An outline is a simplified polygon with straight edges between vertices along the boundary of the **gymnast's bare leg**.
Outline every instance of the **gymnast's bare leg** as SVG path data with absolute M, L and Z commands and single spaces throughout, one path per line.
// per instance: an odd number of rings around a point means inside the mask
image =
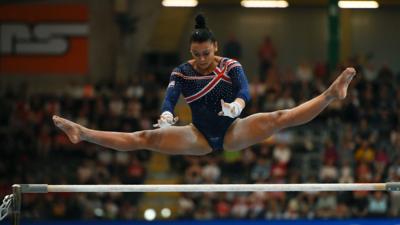
M 173 126 L 159 129 L 139 131 L 131 133 L 117 132 L 101 131 L 89 129 L 73 122 L 57 116 L 53 116 L 53 120 L 56 126 L 58 127 L 66 133 L 72 143 L 77 143 L 81 141 L 85 141 L 120 151 L 129 151 L 141 149 L 147 149 L 162 153 L 174 155 L 178 154 L 185 155 L 204 155 L 210 153 L 212 150 L 205 138 L 193 125 L 181 126 Z
M 243 119 L 238 119 L 231 125 L 226 134 L 224 140 L 224 149 L 233 151 L 240 150 L 262 141 L 281 129 L 303 124 L 308 122 L 314 118 L 334 100 L 340 100 L 345 98 L 347 93 L 347 89 L 356 72 L 353 68 L 346 68 L 331 85 L 328 89 L 318 96 L 294 108 L 267 113 L 259 113 L 251 115 Z

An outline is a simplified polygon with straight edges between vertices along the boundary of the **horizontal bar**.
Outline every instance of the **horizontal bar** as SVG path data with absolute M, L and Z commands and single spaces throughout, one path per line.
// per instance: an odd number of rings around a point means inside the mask
M 21 184 L 19 185 L 21 188 L 21 193 L 48 193 L 47 187 L 49 186 L 46 184 Z M 13 187 L 17 185 L 18 184 L 14 184 Z
M 393 182 L 391 183 L 342 183 L 298 184 L 195 184 L 173 185 L 175 184 L 153 185 L 58 185 L 36 184 L 22 184 L 22 193 L 36 193 L 59 192 L 259 192 L 276 192 L 307 191 L 355 191 L 359 190 L 374 191 L 400 191 L 400 182 Z

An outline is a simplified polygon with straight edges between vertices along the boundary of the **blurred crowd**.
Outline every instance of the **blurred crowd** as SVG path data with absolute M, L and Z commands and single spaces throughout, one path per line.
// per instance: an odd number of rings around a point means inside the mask
M 367 61 L 356 58 L 346 64 L 355 66 L 358 73 L 345 100 L 335 102 L 313 121 L 305 125 L 285 130 L 259 144 L 238 152 L 223 151 L 200 157 L 178 156 L 169 157 L 173 171 L 181 175 L 181 183 L 199 184 L 218 183 L 360 183 L 400 181 L 400 88 L 400 76 L 385 66 L 374 67 Z M 118 152 L 87 143 L 71 144 L 65 135 L 53 126 L 51 116 L 55 114 L 64 116 L 85 126 L 96 129 L 129 132 L 146 129 L 152 129 L 152 125 L 158 118 L 166 84 L 160 82 L 152 73 L 124 82 L 113 81 L 82 84 L 69 83 L 64 90 L 57 93 L 31 93 L 28 86 L 0 90 L 0 146 L 0 196 L 8 194 L 13 183 L 90 184 L 140 184 L 144 182 L 147 172 L 146 163 L 152 154 L 148 151 Z M 224 218 L 249 219 L 346 218 L 373 217 L 400 217 L 400 194 L 379 191 L 329 192 L 307 192 L 233 193 L 183 193 L 178 201 L 178 217 L 184 219 L 219 219 Z M 243 116 L 258 112 L 263 112 L 294 107 L 323 92 L 344 67 L 339 66 L 331 72 L 324 63 L 301 63 L 294 69 L 282 69 L 270 61 L 270 65 L 260 68 L 260 76 L 251 77 L 250 88 L 252 100 L 247 106 Z M 117 193 L 97 194 L 73 194 L 23 195 L 23 218 L 38 219 L 42 218 L 65 219 L 81 218 L 86 219 L 139 219 L 138 206 L 142 195 Z
M 53 125 L 52 115 L 62 115 L 83 125 L 96 129 L 129 132 L 152 128 L 152 124 L 159 115 L 160 96 L 153 90 L 161 90 L 153 80 L 155 76 L 149 76 L 140 84 L 134 80 L 124 84 L 117 82 L 101 82 L 97 84 L 88 84 L 80 85 L 72 83 L 67 86 L 65 90 L 57 94 L 53 93 L 41 94 L 29 94 L 29 87 L 25 86 L 3 90 L 0 99 L 1 110 L 0 115 L 0 144 L 2 148 L 0 155 L 0 192 L 2 197 L 10 192 L 10 185 L 14 183 L 84 184 L 140 184 L 144 182 L 147 172 L 145 166 L 150 156 L 148 151 L 140 151 L 131 153 L 114 151 L 90 144 L 82 143 L 75 145 L 70 142 L 68 138 Z M 26 194 L 23 198 L 23 218 L 31 218 L 35 219 L 46 218 L 83 218 L 87 219 L 100 218 L 115 218 L 132 219 L 140 217 L 136 211 L 140 195 L 131 193 L 127 195 L 119 193 L 111 194 L 52 194 L 42 195 Z M 150 85 L 157 89 L 151 89 L 146 85 Z

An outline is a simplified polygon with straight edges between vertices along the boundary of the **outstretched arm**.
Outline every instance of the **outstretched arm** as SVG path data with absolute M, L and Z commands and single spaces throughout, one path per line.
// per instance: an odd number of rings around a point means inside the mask
M 173 114 L 175 106 L 179 98 L 181 91 L 180 84 L 178 81 L 176 76 L 174 75 L 175 71 L 171 74 L 169 85 L 168 83 L 168 85 L 162 107 L 162 114 L 161 114 L 157 124 L 154 125 L 154 127 L 159 127 L 161 128 L 170 126 L 176 123 L 178 119 L 178 117 L 174 118 Z
M 176 80 L 174 76 L 172 74 L 171 77 L 166 93 L 163 103 L 161 111 L 163 112 L 168 111 L 172 113 L 174 112 L 174 109 L 177 102 L 179 98 L 181 92 L 180 85 Z

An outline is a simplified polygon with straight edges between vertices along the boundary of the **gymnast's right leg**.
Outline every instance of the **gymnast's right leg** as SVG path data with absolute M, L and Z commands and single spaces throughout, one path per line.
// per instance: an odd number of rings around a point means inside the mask
M 347 90 L 349 85 L 356 73 L 355 68 L 347 68 L 340 74 L 327 90 L 326 90 L 321 94 L 305 102 L 300 105 L 290 109 L 275 111 L 276 112 L 260 113 L 254 114 L 242 119 L 237 119 L 228 130 L 225 136 L 224 143 L 224 148 L 230 150 L 240 150 L 252 145 L 260 142 L 282 129 L 299 125 L 306 123 L 310 121 L 317 116 L 334 100 L 341 100 L 345 98 L 347 94 Z
M 187 155 L 204 155 L 210 153 L 212 150 L 204 136 L 192 125 L 180 126 L 173 126 L 165 128 L 150 130 L 146 130 L 129 133 L 121 132 L 101 131 L 90 129 L 58 116 L 53 116 L 53 120 L 56 126 L 66 133 L 72 143 L 77 143 L 81 141 L 85 141 L 116 150 L 123 151 L 130 151 L 142 149 L 146 149 L 161 153 L 174 155 L 178 154 Z

